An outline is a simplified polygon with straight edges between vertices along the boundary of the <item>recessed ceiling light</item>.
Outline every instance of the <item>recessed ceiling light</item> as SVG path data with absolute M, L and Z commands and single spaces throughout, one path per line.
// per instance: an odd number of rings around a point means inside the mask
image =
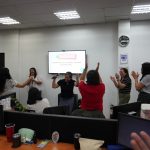
M 63 20 L 72 19 L 76 19 L 80 18 L 80 17 L 77 11 L 67 11 L 63 12 L 58 12 L 54 13 L 58 18 Z
M 6 25 L 19 24 L 21 23 L 9 17 L 2 17 L 4 18 L 0 18 L 0 23 Z
M 131 14 L 137 14 L 150 13 L 150 5 L 135 5 L 137 6 L 133 6 L 133 8 Z

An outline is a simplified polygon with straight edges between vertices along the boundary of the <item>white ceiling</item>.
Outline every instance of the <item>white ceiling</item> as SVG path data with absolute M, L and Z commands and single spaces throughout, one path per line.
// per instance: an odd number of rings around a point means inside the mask
M 67 25 L 80 24 L 102 23 L 117 21 L 121 19 L 140 20 L 150 20 L 150 14 L 135 15 L 131 15 L 130 13 L 133 5 L 138 4 L 150 4 L 150 0 L 0 0 L 0 17 L 5 17 L 9 16 L 14 19 L 15 19 L 20 22 L 21 22 L 21 24 L 15 25 L 4 25 L 0 24 L 0 29 L 15 29 L 40 27 L 57 26 Z M 59 20 L 53 13 L 57 11 L 66 11 L 69 10 L 77 10 L 80 15 L 81 19 L 67 20 Z

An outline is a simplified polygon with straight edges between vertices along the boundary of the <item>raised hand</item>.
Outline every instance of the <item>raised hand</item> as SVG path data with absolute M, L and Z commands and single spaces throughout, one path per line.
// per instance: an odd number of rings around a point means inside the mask
M 120 74 L 116 73 L 115 76 L 118 81 L 119 79 L 119 75 Z
M 29 78 L 31 81 L 34 80 L 34 76 L 29 76 Z
M 59 76 L 58 75 L 59 74 L 54 75 L 51 79 L 55 79 Z
M 115 77 L 111 76 L 110 75 L 110 79 L 114 82 L 115 81 Z
M 132 70 L 131 75 L 134 79 L 138 79 L 139 75 L 139 73 L 134 71 L 133 72 Z
M 99 69 L 99 67 L 100 63 L 98 62 L 97 64 L 96 71 L 100 70 Z

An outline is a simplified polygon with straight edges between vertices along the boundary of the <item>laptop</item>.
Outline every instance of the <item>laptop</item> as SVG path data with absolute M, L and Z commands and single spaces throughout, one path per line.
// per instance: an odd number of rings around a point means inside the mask
M 130 143 L 131 139 L 130 134 L 132 133 L 130 132 L 135 132 L 139 133 L 141 131 L 146 131 L 150 136 L 150 120 L 148 120 L 138 117 L 131 115 L 120 113 L 119 112 L 118 125 L 118 138 L 117 140 L 118 144 L 122 145 L 128 148 L 132 148 Z

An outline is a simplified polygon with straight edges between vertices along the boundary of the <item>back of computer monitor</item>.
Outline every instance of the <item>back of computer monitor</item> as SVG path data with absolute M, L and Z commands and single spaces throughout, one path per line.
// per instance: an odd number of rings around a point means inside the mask
M 51 130 L 51 121 L 48 120 L 48 116 L 46 115 L 41 114 L 39 113 L 27 112 L 11 111 L 4 111 L 4 122 L 5 124 L 10 123 L 14 123 L 15 125 L 15 132 L 19 132 L 17 131 L 21 128 L 28 128 L 34 130 L 36 133 L 37 138 L 41 139 L 45 139 L 50 138 Z
M 110 117 L 112 119 L 117 119 L 118 117 L 119 112 L 123 113 L 130 114 L 138 116 L 140 112 L 141 104 L 141 102 L 132 102 L 134 103 L 129 103 L 116 106 L 111 107 L 112 111 L 112 113 Z
M 4 129 L 4 120 L 3 109 L 3 105 L 0 105 L 0 133 L 2 133 Z
M 131 148 L 131 143 L 130 145 L 131 137 L 131 133 L 134 132 L 140 133 L 138 132 L 142 131 L 146 131 L 150 136 L 150 120 L 143 119 L 139 117 L 126 114 L 120 113 L 119 112 L 118 120 L 119 118 L 118 123 L 118 144 L 120 144 L 129 148 Z

